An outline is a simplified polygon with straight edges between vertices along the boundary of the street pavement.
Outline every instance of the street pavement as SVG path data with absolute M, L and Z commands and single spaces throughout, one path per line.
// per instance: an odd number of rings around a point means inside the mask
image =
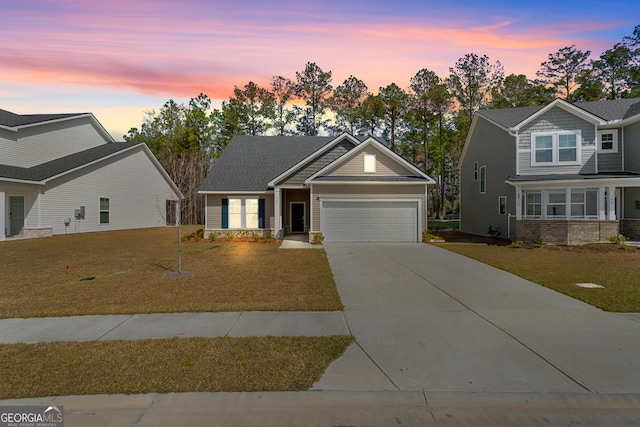
M 410 426 L 591 425 L 640 425 L 640 317 L 636 314 L 608 313 L 517 277 L 434 246 L 418 244 L 324 244 L 345 309 L 343 313 L 237 313 L 123 316 L 85 316 L 81 319 L 62 319 L 72 331 L 78 323 L 89 325 L 88 317 L 104 319 L 103 325 L 74 329 L 75 340 L 134 339 L 146 337 L 187 336 L 218 333 L 233 336 L 264 335 L 353 333 L 356 341 L 329 368 L 308 392 L 232 393 L 201 393 L 94 396 L 70 396 L 4 401 L 0 404 L 52 404 L 65 406 L 65 426 L 245 426 Z M 0 342 L 49 340 L 56 327 L 33 319 L 8 319 L 0 321 Z

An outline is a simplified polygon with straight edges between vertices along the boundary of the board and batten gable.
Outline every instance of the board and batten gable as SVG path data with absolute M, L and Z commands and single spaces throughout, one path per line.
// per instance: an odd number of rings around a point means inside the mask
M 460 168 L 461 178 L 461 230 L 467 232 L 475 234 L 486 235 L 490 226 L 494 228 L 499 227 L 501 231 L 501 237 L 508 237 L 508 213 L 515 214 L 516 203 L 515 196 L 515 189 L 505 182 L 509 176 L 515 174 L 516 146 L 515 136 L 510 135 L 508 131 L 492 123 L 478 114 L 471 138 L 467 143 L 466 151 Z M 506 214 L 501 215 L 499 211 L 499 196 L 507 196 Z M 481 170 L 484 166 L 486 183 L 485 192 L 481 194 Z M 477 161 L 477 180 L 474 165 Z
M 623 132 L 618 134 L 619 141 L 623 139 L 624 159 L 624 171 L 631 172 L 640 173 L 640 121 L 623 128 Z
M 596 126 L 581 118 L 559 107 L 555 107 L 547 111 L 535 120 L 520 129 L 518 133 L 519 155 L 519 175 L 559 174 L 572 174 L 581 173 L 585 174 L 596 173 L 596 160 L 595 156 L 596 146 Z M 579 164 L 554 165 L 546 166 L 532 166 L 532 134 L 538 133 L 561 132 L 564 131 L 580 131 L 580 150 L 581 156 Z
M 21 128 L 16 131 L 12 131 L 5 129 L 0 129 L 0 164 L 16 166 L 28 168 L 55 159 L 61 158 L 71 154 L 111 142 L 98 127 L 93 119 L 87 116 L 59 121 Z
M 373 174 L 364 172 L 364 159 L 365 155 L 376 155 L 376 171 L 374 175 L 381 176 L 417 176 L 404 166 L 390 158 L 389 155 L 372 145 L 368 145 L 361 150 L 354 156 L 347 161 L 330 170 L 325 174 L 328 176 L 367 176 Z
M 150 154 L 141 146 L 53 179 L 41 188 L 41 224 L 53 227 L 53 234 L 60 234 L 78 232 L 91 232 L 158 227 L 166 226 L 166 200 L 178 201 L 180 197 L 174 190 L 154 161 L 149 158 Z M 100 224 L 100 198 L 109 198 L 109 224 Z M 32 209 L 30 215 L 25 221 L 26 226 L 37 226 L 37 209 Z M 85 219 L 74 221 L 74 210 L 85 205 Z M 65 228 L 64 220 L 68 218 L 72 219 L 70 225 Z
M 339 158 L 354 147 L 353 143 L 345 138 L 327 151 L 304 165 L 284 179 L 276 183 L 276 185 L 287 187 L 304 187 L 304 182 L 307 178 L 320 170 Z

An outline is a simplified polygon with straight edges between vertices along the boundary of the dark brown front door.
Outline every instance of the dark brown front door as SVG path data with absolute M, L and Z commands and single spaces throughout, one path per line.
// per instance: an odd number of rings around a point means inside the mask
M 291 204 L 291 232 L 304 232 L 305 230 L 304 214 L 305 210 L 305 203 L 295 203 L 295 202 Z

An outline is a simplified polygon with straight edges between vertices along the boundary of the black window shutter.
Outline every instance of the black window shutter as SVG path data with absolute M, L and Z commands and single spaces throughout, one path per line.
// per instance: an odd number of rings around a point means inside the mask
M 258 202 L 258 227 L 262 229 L 266 228 L 265 227 L 265 199 L 259 199 Z
M 222 199 L 222 222 L 221 227 L 224 229 L 228 229 L 228 208 L 229 200 L 227 199 Z

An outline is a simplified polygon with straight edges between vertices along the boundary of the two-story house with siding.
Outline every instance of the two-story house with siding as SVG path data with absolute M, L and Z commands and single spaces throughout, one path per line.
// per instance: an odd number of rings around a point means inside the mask
M 104 231 L 165 226 L 182 194 L 145 144 L 116 142 L 92 114 L 49 114 L 21 115 L 0 109 L 0 241 L 10 238 L 44 237 L 59 234 Z
M 516 240 L 532 241 L 536 240 L 556 244 L 579 244 L 604 241 L 611 236 L 622 234 L 632 239 L 640 239 L 640 98 L 570 104 L 558 99 L 545 106 L 478 111 L 475 115 L 459 163 L 461 178 L 461 231 L 484 235 L 500 229 L 500 236 Z

